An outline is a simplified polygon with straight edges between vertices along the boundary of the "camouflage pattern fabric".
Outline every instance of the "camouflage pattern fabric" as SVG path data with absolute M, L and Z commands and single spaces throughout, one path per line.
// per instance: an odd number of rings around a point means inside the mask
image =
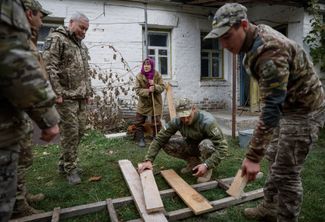
M 27 117 L 24 121 L 23 124 L 24 124 L 24 128 L 27 129 L 26 132 L 25 136 L 20 140 L 20 149 L 18 165 L 17 172 L 17 191 L 16 198 L 17 200 L 21 200 L 26 198 L 27 191 L 26 184 L 26 175 L 28 171 L 32 165 L 33 161 L 33 157 L 32 148 L 33 144 L 32 140 L 33 132 L 33 124 L 31 120 Z
M 325 107 L 318 110 L 307 115 L 292 115 L 281 119 L 279 125 L 274 132 L 272 141 L 268 147 L 266 154 L 266 158 L 270 161 L 270 171 L 264 187 L 264 197 L 266 202 L 270 202 L 277 201 L 278 207 L 278 221 L 297 222 L 303 197 L 303 189 L 301 179 L 301 172 L 306 158 L 314 143 L 318 137 L 320 128 L 324 125 L 325 117 Z
M 253 161 L 259 162 L 263 156 L 266 149 L 266 145 L 270 142 L 272 136 L 273 128 L 277 126 L 282 115 L 285 116 L 296 114 L 306 115 L 320 108 L 324 103 L 324 93 L 321 82 L 305 52 L 299 45 L 268 26 L 264 25 L 259 25 L 248 30 L 247 38 L 242 49 L 246 54 L 243 62 L 247 73 L 254 77 L 259 82 L 261 96 L 262 110 L 259 123 L 256 128 L 249 146 L 249 150 L 245 157 Z
M 154 116 L 153 104 L 152 97 L 151 93 L 148 92 L 148 81 L 144 75 L 140 73 L 136 76 L 135 84 L 134 88 L 137 96 L 138 96 L 137 113 L 148 116 Z M 156 70 L 154 76 L 153 82 L 154 80 L 154 94 L 153 92 L 155 111 L 155 115 L 161 115 L 162 113 L 162 98 L 161 94 L 164 90 L 165 88 L 161 74 L 159 74 Z
M 0 221 L 8 221 L 11 215 L 15 200 L 17 181 L 17 169 L 19 146 L 19 142 L 25 135 L 28 130 L 24 124 L 26 113 L 36 122 L 41 129 L 50 128 L 57 124 L 59 120 L 59 116 L 54 106 L 55 95 L 48 81 L 44 78 L 38 62 L 30 51 L 28 42 L 29 34 L 29 27 L 20 1 L 14 0 L 0 0 L 0 67 L 1 71 L 0 76 L 0 163 L 1 174 L 0 179 Z
M 0 21 L 8 26 L 12 27 L 13 28 L 17 31 L 24 32 L 29 35 L 30 35 L 30 28 L 26 18 L 22 2 L 19 0 L 0 0 Z
M 61 129 L 60 139 L 62 151 L 59 162 L 59 167 L 63 166 L 66 173 L 69 173 L 76 168 L 77 162 L 77 149 L 81 138 L 84 133 L 86 120 L 86 99 L 91 96 L 91 89 L 88 60 L 89 60 L 88 50 L 84 44 L 76 39 L 73 34 L 66 28 L 61 26 L 49 34 L 45 43 L 43 56 L 47 72 L 49 74 L 50 80 L 57 95 L 63 97 L 63 103 L 56 105 L 61 116 L 60 131 Z
M 187 143 L 182 137 L 176 136 L 177 137 L 172 137 L 169 141 L 163 148 L 163 149 L 167 154 L 177 158 L 182 159 L 186 161 L 194 157 L 199 157 L 199 158 L 202 162 L 206 162 L 214 153 L 218 153 L 218 151 L 211 140 L 207 139 L 202 140 L 197 147 Z M 215 155 L 219 158 L 221 157 L 217 155 Z
M 59 162 L 59 166 L 63 166 L 63 168 L 66 173 L 70 173 L 74 169 L 77 167 L 77 149 L 81 139 L 84 134 L 85 130 L 86 122 L 86 104 L 85 100 L 64 100 L 63 104 L 58 104 L 57 107 L 61 117 L 60 127 L 61 131 L 60 135 L 60 139 L 62 151 Z
M 84 99 L 91 96 L 91 87 L 88 62 L 89 58 L 88 51 L 84 44 L 76 39 L 73 34 L 69 32 L 67 28 L 61 26 L 49 34 L 45 42 L 43 56 L 47 73 L 49 74 L 51 83 L 55 92 L 58 97 L 62 96 L 65 99 Z
M 11 145 L 5 147 L 1 147 L 0 152 L 0 209 L 0 222 L 8 222 L 11 216 L 12 210 L 14 206 L 15 200 L 17 180 L 16 172 L 18 160 L 19 144 Z
M 204 39 L 217 38 L 221 36 L 227 32 L 234 24 L 238 23 L 243 19 L 247 19 L 247 13 L 246 15 L 247 8 L 244 6 L 240 4 L 236 3 L 227 3 L 218 9 L 213 19 L 212 25 L 212 29 Z
M 318 76 L 314 70 L 313 65 L 302 48 L 296 43 L 266 25 L 250 26 L 242 51 L 246 53 L 243 63 L 248 74 L 257 79 L 260 87 L 262 110 L 259 121 L 255 129 L 246 157 L 252 161 L 258 162 L 262 159 L 268 145 L 266 157 L 270 162 L 270 172 L 264 189 L 265 202 L 272 202 L 277 201 L 278 206 L 277 215 L 277 221 L 294 222 L 298 221 L 303 194 L 303 190 L 300 175 L 304 162 L 309 151 L 316 139 L 320 128 L 324 123 L 324 92 Z
M 183 159 L 195 155 L 202 158 L 209 168 L 210 169 L 216 168 L 223 158 L 224 159 L 228 152 L 228 146 L 225 138 L 215 119 L 211 114 L 204 111 L 197 111 L 192 121 L 191 125 L 184 125 L 179 118 L 174 118 L 166 125 L 166 129 L 162 129 L 150 145 L 149 149 L 145 157 L 145 160 L 149 160 L 153 162 L 162 147 L 167 152 L 176 157 Z M 181 142 L 175 142 L 170 138 L 179 130 L 182 136 Z

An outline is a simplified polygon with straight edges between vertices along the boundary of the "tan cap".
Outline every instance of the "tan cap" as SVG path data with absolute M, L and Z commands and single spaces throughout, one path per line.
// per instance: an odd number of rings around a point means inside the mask
M 227 3 L 217 10 L 213 19 L 212 25 L 212 29 L 210 32 L 204 39 L 214 38 L 218 38 L 227 32 L 234 24 L 239 22 L 243 19 L 247 19 L 247 13 L 246 15 L 247 8 L 244 6 L 238 3 Z
M 192 101 L 187 98 L 180 98 L 176 100 L 175 105 L 176 113 L 177 117 L 185 117 L 190 116 L 190 115 L 192 111 Z
M 39 11 L 45 16 L 49 15 L 50 14 L 52 13 L 44 9 L 40 3 L 36 0 L 22 0 L 23 3 L 26 9 L 34 10 Z

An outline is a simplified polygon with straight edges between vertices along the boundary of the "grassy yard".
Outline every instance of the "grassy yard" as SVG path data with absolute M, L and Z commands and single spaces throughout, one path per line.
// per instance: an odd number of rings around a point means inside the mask
M 77 186 L 69 186 L 64 177 L 58 174 L 57 169 L 57 162 L 59 155 L 59 147 L 55 145 L 36 147 L 34 150 L 34 163 L 28 175 L 28 188 L 33 193 L 43 192 L 46 196 L 46 199 L 39 203 L 33 205 L 35 208 L 50 211 L 55 207 L 59 206 L 63 208 L 100 201 L 110 198 L 116 198 L 130 196 L 130 193 L 124 180 L 117 162 L 121 159 L 130 159 L 134 166 L 141 162 L 147 149 L 138 148 L 130 139 L 115 139 L 109 140 L 99 133 L 92 131 L 84 138 L 79 151 L 80 165 L 83 170 L 82 178 L 83 182 Z M 302 211 L 300 217 L 300 221 L 312 222 L 325 221 L 325 130 L 323 130 L 321 137 L 317 145 L 311 152 L 306 162 L 303 173 L 304 195 L 304 201 Z M 229 140 L 230 152 L 228 157 L 223 161 L 218 169 L 212 173 L 215 179 L 221 178 L 225 178 L 234 176 L 242 161 L 245 150 L 238 147 L 238 141 Z M 259 201 L 255 201 L 197 217 L 193 217 L 183 221 L 208 221 L 241 222 L 246 221 L 242 214 L 244 208 L 250 206 L 255 206 Z M 155 171 L 173 168 L 178 174 L 186 162 L 168 156 L 162 151 L 158 156 L 155 162 Z M 134 205 L 129 203 L 129 205 L 117 208 L 118 218 L 123 221 L 139 218 L 139 216 Z M 103 211 L 85 216 L 72 218 L 64 221 L 99 222 L 109 221 L 106 211 Z M 163 199 L 166 211 L 171 211 L 186 207 L 178 196 Z M 225 192 L 220 189 L 215 189 L 201 193 L 209 200 L 216 200 L 225 197 Z M 263 179 L 250 184 L 246 187 L 246 191 L 253 190 L 262 187 L 265 177 Z M 159 189 L 161 190 L 170 188 L 160 175 L 156 175 L 156 179 Z M 195 178 L 189 175 L 181 175 L 190 184 L 195 184 Z M 90 182 L 89 178 L 93 176 L 102 176 L 101 180 L 96 182 Z M 262 172 L 266 173 L 266 162 L 262 162 Z

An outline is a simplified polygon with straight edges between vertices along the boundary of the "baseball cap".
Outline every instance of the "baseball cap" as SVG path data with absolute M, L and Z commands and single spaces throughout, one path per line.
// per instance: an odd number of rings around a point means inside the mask
M 192 111 L 192 101 L 187 98 L 180 98 L 175 101 L 176 116 L 179 117 L 185 117 L 190 116 L 190 115 Z
M 26 9 L 34 10 L 39 11 L 45 16 L 49 15 L 50 14 L 52 13 L 44 9 L 40 3 L 36 0 L 22 0 L 23 3 Z
M 235 23 L 239 22 L 243 19 L 247 19 L 247 13 L 246 15 L 247 8 L 244 6 L 238 3 L 227 3 L 221 7 L 217 10 L 213 19 L 212 25 L 212 29 L 210 32 L 204 39 L 217 38 L 218 38 L 227 32 Z

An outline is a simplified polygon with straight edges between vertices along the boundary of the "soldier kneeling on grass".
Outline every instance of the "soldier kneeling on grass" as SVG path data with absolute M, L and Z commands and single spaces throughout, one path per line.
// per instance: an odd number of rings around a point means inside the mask
M 228 147 L 226 140 L 213 115 L 207 112 L 198 110 L 188 98 L 181 98 L 176 101 L 176 111 L 177 117 L 172 119 L 157 135 L 150 145 L 144 161 L 140 166 L 138 170 L 140 173 L 147 169 L 153 169 L 152 163 L 159 152 L 161 148 L 169 155 L 182 159 L 187 161 L 187 166 L 181 170 L 181 173 L 188 173 L 193 172 L 193 175 L 197 177 L 197 182 L 200 183 L 209 181 L 211 179 L 212 169 L 216 168 L 227 153 Z M 179 130 L 182 136 L 173 135 Z

